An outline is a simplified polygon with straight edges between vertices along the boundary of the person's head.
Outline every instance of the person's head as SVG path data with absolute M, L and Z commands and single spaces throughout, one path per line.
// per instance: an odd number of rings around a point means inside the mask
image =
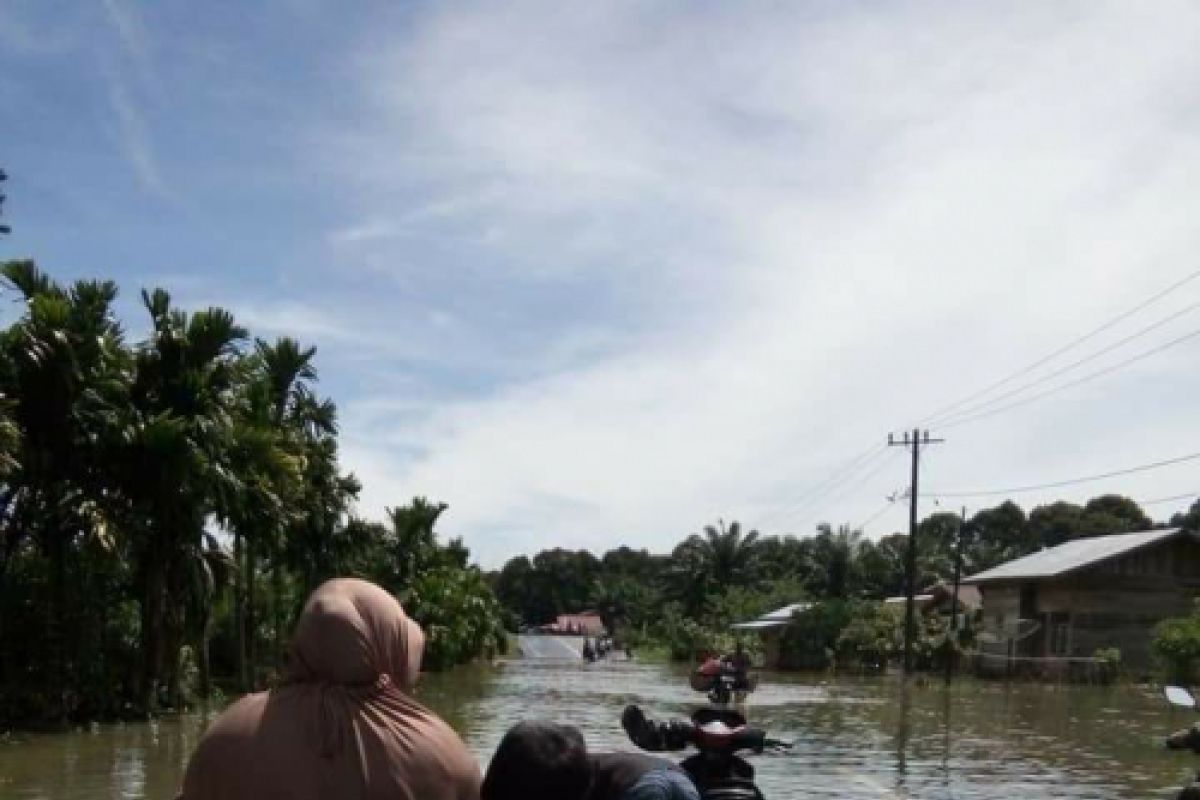
M 347 685 L 370 684 L 386 673 L 399 688 L 411 689 L 418 679 L 424 645 L 424 636 L 419 626 L 407 617 L 400 604 L 390 593 L 375 584 L 360 579 L 334 579 L 323 584 L 313 592 L 299 617 L 293 637 L 288 673 L 290 680 L 302 682 L 326 682 Z
M 515 725 L 503 737 L 489 765 L 480 790 L 480 800 L 581 800 L 590 788 L 592 772 L 584 740 L 579 730 L 572 726 L 536 721 L 527 721 Z

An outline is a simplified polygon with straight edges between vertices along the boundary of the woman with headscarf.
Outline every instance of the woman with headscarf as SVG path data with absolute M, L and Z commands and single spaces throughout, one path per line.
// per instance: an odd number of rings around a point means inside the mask
M 335 579 L 324 584 L 312 594 L 296 625 L 286 682 L 276 689 L 243 697 L 219 716 L 205 732 L 187 768 L 180 800 L 344 800 L 478 800 L 480 768 L 452 728 L 410 696 L 418 676 L 425 635 L 389 593 L 372 583 L 353 579 Z

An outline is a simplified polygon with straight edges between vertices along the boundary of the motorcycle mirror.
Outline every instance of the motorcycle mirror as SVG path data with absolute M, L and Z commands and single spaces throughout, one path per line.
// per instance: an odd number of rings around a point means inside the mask
M 1171 704 L 1182 707 L 1191 708 L 1196 708 L 1196 701 L 1192 694 L 1187 690 L 1181 687 L 1175 686 L 1166 686 L 1165 693 L 1167 699 Z

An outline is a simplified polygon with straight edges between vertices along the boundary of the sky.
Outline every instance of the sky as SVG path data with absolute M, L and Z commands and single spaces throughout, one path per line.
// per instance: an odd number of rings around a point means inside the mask
M 185 307 L 226 306 L 259 336 L 291 335 L 317 346 L 321 387 L 341 408 L 343 464 L 364 482 L 357 512 L 373 518 L 419 494 L 449 503 L 442 532 L 463 537 L 483 566 L 552 546 L 604 550 L 622 543 L 661 552 L 711 522 L 736 519 L 767 534 L 810 534 L 818 522 L 859 525 L 873 538 L 907 525 L 908 453 L 885 438 L 922 422 L 943 441 L 922 454 L 921 512 L 979 508 L 1010 497 L 1025 506 L 1116 491 L 1146 502 L 1200 492 L 1196 459 L 1087 483 L 1007 494 L 1003 490 L 1111 472 L 1200 452 L 1199 377 L 1200 277 L 1200 80 L 1200 6 L 1190 2 L 900 3 L 853 2 L 457 3 L 182 2 L 11 0 L 0 5 L 0 166 L 9 173 L 0 258 L 32 257 L 58 280 L 111 276 L 122 286 L 121 312 L 133 334 L 146 328 L 138 290 L 161 284 Z M 1028 372 L 1018 372 L 1114 319 L 1107 328 Z M 1191 502 L 1187 497 L 1146 506 L 1159 520 Z

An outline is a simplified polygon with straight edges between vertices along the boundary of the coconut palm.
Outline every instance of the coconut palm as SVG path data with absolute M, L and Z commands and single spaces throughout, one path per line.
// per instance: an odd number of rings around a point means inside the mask
M 859 560 L 864 548 L 861 531 L 842 524 L 835 531 L 830 525 L 823 523 L 818 526 L 818 534 L 814 540 L 810 573 L 815 593 L 832 598 L 846 598 L 857 590 L 859 583 Z
M 735 521 L 727 526 L 722 520 L 715 526 L 709 525 L 704 528 L 704 533 L 691 535 L 673 550 L 670 577 L 674 596 L 684 603 L 685 609 L 691 614 L 699 614 L 710 594 L 734 586 L 748 586 L 761 580 L 759 533 L 753 530 L 743 534 L 741 524 Z

